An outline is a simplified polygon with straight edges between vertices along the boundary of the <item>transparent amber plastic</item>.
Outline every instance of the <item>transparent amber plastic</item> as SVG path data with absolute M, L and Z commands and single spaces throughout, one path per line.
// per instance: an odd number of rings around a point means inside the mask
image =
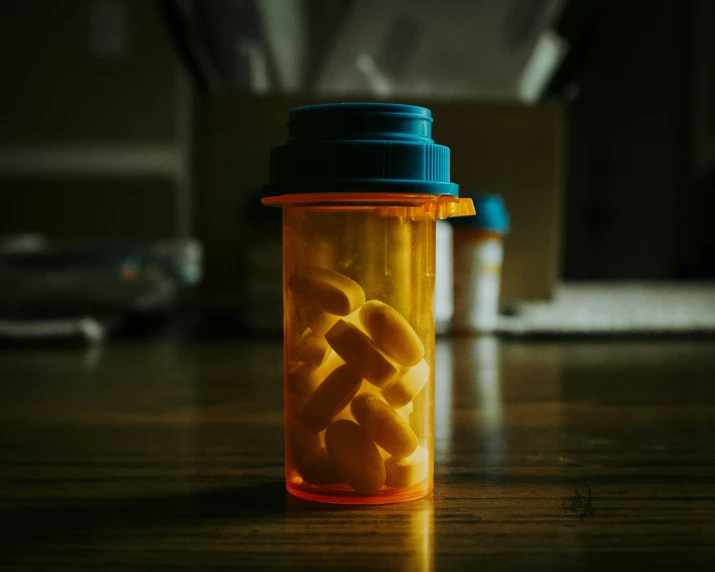
M 292 196 L 263 200 L 283 207 L 286 486 L 290 493 L 309 500 L 346 504 L 376 504 L 413 500 L 429 494 L 433 488 L 433 440 L 435 228 L 436 218 L 469 213 L 472 201 L 431 196 L 397 196 L 378 194 Z

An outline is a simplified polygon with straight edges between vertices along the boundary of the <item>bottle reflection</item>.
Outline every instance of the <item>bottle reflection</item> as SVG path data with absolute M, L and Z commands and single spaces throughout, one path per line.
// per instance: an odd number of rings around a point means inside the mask
M 410 527 L 410 536 L 408 544 L 408 550 L 405 565 L 400 567 L 407 570 L 426 571 L 434 570 L 434 523 L 433 498 L 422 500 L 422 505 L 409 513 Z
M 499 342 L 495 336 L 480 336 L 474 340 L 474 348 L 476 360 L 473 383 L 477 389 L 484 432 L 483 460 L 485 467 L 493 469 L 501 469 L 506 448 L 506 441 L 503 418 L 503 404 L 501 392 L 501 384 L 499 354 Z
M 503 471 L 503 462 L 507 444 L 505 431 L 503 393 L 500 356 L 500 343 L 496 337 L 485 335 L 471 338 L 454 338 L 452 342 L 454 357 L 453 361 L 452 408 L 450 412 L 452 423 L 459 427 L 460 420 L 467 422 L 470 430 L 466 432 L 458 431 L 452 435 L 451 441 L 452 455 L 464 454 L 481 456 L 480 469 L 486 469 L 488 474 L 499 477 Z M 473 412 L 477 414 L 476 425 L 465 416 Z
M 408 503 L 366 508 L 309 502 L 287 494 L 283 536 L 286 568 L 300 570 L 322 567 L 328 561 L 332 570 L 385 568 L 425 572 L 434 570 L 434 511 L 432 498 L 422 499 Z M 316 549 L 316 538 L 325 539 L 320 549 Z M 333 550 L 336 543 L 340 546 Z
M 452 404 L 453 388 L 453 347 L 451 339 L 437 338 L 435 349 L 435 360 L 434 383 L 435 390 L 434 403 L 434 440 L 435 464 L 443 464 L 447 462 L 451 454 L 452 437 L 454 424 Z

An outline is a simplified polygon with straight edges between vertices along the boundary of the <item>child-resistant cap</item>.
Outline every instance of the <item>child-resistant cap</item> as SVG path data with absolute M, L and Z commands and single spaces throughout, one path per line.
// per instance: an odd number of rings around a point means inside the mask
M 271 182 L 263 188 L 265 197 L 301 193 L 340 192 L 368 192 L 425 194 L 458 196 L 458 186 L 450 181 L 450 151 L 447 147 L 435 144 L 431 137 L 432 116 L 429 109 L 417 106 L 386 103 L 340 103 L 308 106 L 294 109 L 289 113 L 289 137 L 286 144 L 271 150 Z
M 477 194 L 472 196 L 476 213 L 475 216 L 455 218 L 450 220 L 451 224 L 456 228 L 463 228 L 485 230 L 502 234 L 506 234 L 509 229 L 509 218 L 503 201 L 500 195 L 492 194 Z

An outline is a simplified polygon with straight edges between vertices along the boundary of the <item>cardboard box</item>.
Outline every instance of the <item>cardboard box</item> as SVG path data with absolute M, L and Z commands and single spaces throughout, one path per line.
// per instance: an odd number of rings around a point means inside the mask
M 562 108 L 553 104 L 526 106 L 517 104 L 462 101 L 401 101 L 430 107 L 435 118 L 433 133 L 434 140 L 451 148 L 452 180 L 467 188 L 503 195 L 512 220 L 512 230 L 506 240 L 502 292 L 502 300 L 530 299 L 548 299 L 552 294 L 559 272 L 562 188 L 563 184 L 564 124 Z M 240 263 L 241 236 L 244 229 L 242 210 L 249 191 L 266 183 L 269 176 L 269 153 L 271 148 L 283 143 L 287 136 L 286 121 L 291 108 L 319 102 L 309 97 L 274 97 L 260 98 L 242 95 L 208 97 L 200 102 L 196 205 L 198 234 L 205 247 L 205 285 L 207 293 L 230 300 L 232 293 L 239 290 L 242 279 Z

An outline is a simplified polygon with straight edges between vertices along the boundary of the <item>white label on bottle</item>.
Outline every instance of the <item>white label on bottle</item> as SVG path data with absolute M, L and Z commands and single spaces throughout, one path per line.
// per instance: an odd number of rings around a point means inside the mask
M 454 309 L 453 304 L 453 251 L 452 228 L 449 222 L 439 220 L 436 225 L 436 257 L 435 300 L 434 307 L 436 328 L 441 329 L 447 326 L 452 318 Z
M 454 322 L 457 327 L 485 331 L 493 330 L 497 323 L 503 247 L 502 241 L 498 239 L 486 239 L 478 241 L 464 240 L 457 241 L 454 252 L 455 278 L 455 307 Z

